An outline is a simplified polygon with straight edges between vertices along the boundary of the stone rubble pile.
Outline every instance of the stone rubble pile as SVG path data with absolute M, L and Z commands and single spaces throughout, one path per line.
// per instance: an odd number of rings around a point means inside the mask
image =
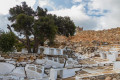
M 66 50 L 66 48 L 63 52 L 65 53 L 63 54 L 53 54 L 49 53 L 47 54 L 43 53 L 41 54 L 37 53 L 33 54 L 28 53 L 26 54 L 21 53 L 21 54 L 16 53 L 12 54 L 14 53 L 8 54 L 1 54 L 0 59 L 1 60 L 0 63 L 0 77 L 4 80 L 4 79 L 7 80 L 11 79 L 16 80 L 35 79 L 33 80 L 49 80 L 51 73 L 50 75 L 50 70 L 53 69 L 57 69 L 58 72 L 60 68 L 62 71 L 61 75 L 65 75 L 60 78 L 65 78 L 70 77 L 75 75 L 75 71 L 77 71 L 73 69 L 75 68 L 74 65 L 78 65 L 77 58 L 71 49 Z M 52 50 L 58 51 L 57 53 L 61 51 L 58 49 L 56 49 L 56 50 L 52 48 L 50 49 L 49 50 Z M 72 73 L 71 73 L 67 75 L 66 70 L 67 72 L 71 69 Z M 48 50 L 47 47 L 47 49 L 45 48 L 44 50 Z M 54 78 L 50 80 L 55 80 Z M 68 71 L 66 69 L 70 69 Z M 56 76 L 59 74 L 55 74 Z M 42 57 L 42 58 L 40 57 L 41 55 Z M 45 51 L 43 51 L 45 52 L 47 51 Z M 66 65 L 65 63 L 66 61 Z M 64 68 L 65 67 L 65 70 Z
M 119 51 L 116 51 L 116 49 L 111 49 L 111 51 L 109 50 L 108 52 L 106 51 L 101 50 L 96 47 L 83 47 L 77 43 L 78 44 L 68 44 L 67 42 L 67 45 L 71 45 L 72 46 L 67 46 L 63 49 L 54 48 L 42 47 L 40 47 L 40 50 L 43 48 L 42 53 L 39 51 L 41 53 L 35 53 L 33 54 L 29 53 L 25 53 L 24 55 L 24 52 L 19 54 L 17 53 L 5 54 L 1 54 L 0 59 L 0 79 L 7 80 L 11 79 L 14 80 L 26 80 L 24 79 L 32 80 L 30 79 L 37 80 L 54 80 L 68 78 L 75 76 L 76 76 L 77 73 L 76 72 L 83 70 L 87 72 L 88 71 L 84 69 L 87 68 L 91 68 L 102 67 L 106 66 L 107 67 L 111 66 L 115 67 L 112 69 L 115 70 L 119 68 L 120 62 L 118 61 L 116 61 L 119 56 Z M 95 77 L 91 76 L 93 77 L 88 77 L 86 78 L 91 80 Z M 81 77 L 77 76 L 77 78 L 81 79 Z M 98 56 L 96 58 L 96 54 L 100 55 Z M 96 80 L 99 75 L 97 75 L 96 79 L 93 79 Z M 78 51 L 75 51 L 75 49 L 78 49 Z M 83 80 L 86 79 L 84 76 Z M 105 79 L 107 77 L 106 75 Z M 78 48 L 79 46 L 79 50 Z M 118 48 L 117 50 L 119 50 Z M 80 73 L 79 75 L 81 75 Z

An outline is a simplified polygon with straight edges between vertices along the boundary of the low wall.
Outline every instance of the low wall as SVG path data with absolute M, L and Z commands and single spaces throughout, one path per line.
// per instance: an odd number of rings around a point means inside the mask
M 66 78 L 71 77 L 75 75 L 75 69 L 64 69 L 63 72 L 63 78 Z
M 106 80 L 106 78 L 109 77 L 112 79 L 107 79 L 108 80 L 120 80 L 120 73 L 114 73 L 112 74 L 107 74 L 96 76 L 88 77 L 82 78 L 76 77 L 76 80 Z

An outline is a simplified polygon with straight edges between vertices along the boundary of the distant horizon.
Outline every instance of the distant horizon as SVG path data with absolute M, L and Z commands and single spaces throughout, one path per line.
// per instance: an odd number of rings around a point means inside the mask
M 59 16 L 68 16 L 74 21 L 76 26 L 80 26 L 84 28 L 84 30 L 101 30 L 115 28 L 120 25 L 119 20 L 120 22 L 120 9 L 119 11 L 120 5 L 119 6 L 120 0 L 103 0 L 105 1 L 99 0 L 67 0 L 63 1 L 59 0 L 14 0 L 8 1 L 10 0 L 3 0 L 5 1 L 0 1 L 0 28 L 6 31 L 7 29 L 7 24 L 11 24 L 10 23 L 7 19 L 7 18 L 9 15 L 9 9 L 17 5 L 19 5 L 24 1 L 35 10 L 36 10 L 37 6 L 39 6 L 43 8 L 47 8 L 48 9 L 48 13 L 55 14 Z

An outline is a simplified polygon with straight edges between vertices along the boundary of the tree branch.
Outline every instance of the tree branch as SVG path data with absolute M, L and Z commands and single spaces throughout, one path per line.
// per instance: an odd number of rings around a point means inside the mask
M 27 44 L 21 39 L 17 36 L 15 37 L 27 47 Z M 10 32 L 14 33 L 13 32 L 10 25 L 7 24 L 8 27 L 7 27 L 10 31 Z
M 13 32 L 10 25 L 7 24 L 8 27 L 7 28 L 11 31 L 9 32 Z

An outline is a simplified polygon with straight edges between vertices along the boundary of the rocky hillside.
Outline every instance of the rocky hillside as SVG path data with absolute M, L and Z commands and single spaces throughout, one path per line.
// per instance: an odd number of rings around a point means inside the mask
M 91 30 L 83 31 L 76 32 L 76 34 L 74 36 L 70 37 L 66 38 L 68 37 L 62 36 L 56 36 L 56 43 L 59 48 L 63 48 L 63 47 L 67 46 L 78 52 L 88 52 L 86 51 L 93 52 L 96 48 L 100 48 L 99 47 L 104 45 L 107 46 L 111 45 L 112 44 L 119 44 L 120 42 L 120 28 L 112 28 L 114 29 L 103 30 L 95 31 Z
M 86 41 L 94 41 L 92 40 L 103 42 L 108 42 L 112 43 L 115 42 L 119 42 L 120 40 L 120 28 L 114 28 L 112 29 L 105 30 L 95 31 L 89 31 L 91 30 L 87 31 L 83 31 L 79 32 L 74 36 L 70 38 L 69 38 L 71 42 L 75 42 Z
M 94 42 L 92 43 L 97 42 L 105 42 L 112 43 L 116 43 L 120 42 L 120 26 L 119 28 L 115 28 L 106 30 L 101 30 L 97 31 L 89 30 L 85 31 L 77 32 L 77 34 L 71 37 L 67 38 L 64 36 L 57 36 L 56 39 L 58 42 L 74 42 L 72 43 L 77 42 L 81 42 L 85 43 Z

